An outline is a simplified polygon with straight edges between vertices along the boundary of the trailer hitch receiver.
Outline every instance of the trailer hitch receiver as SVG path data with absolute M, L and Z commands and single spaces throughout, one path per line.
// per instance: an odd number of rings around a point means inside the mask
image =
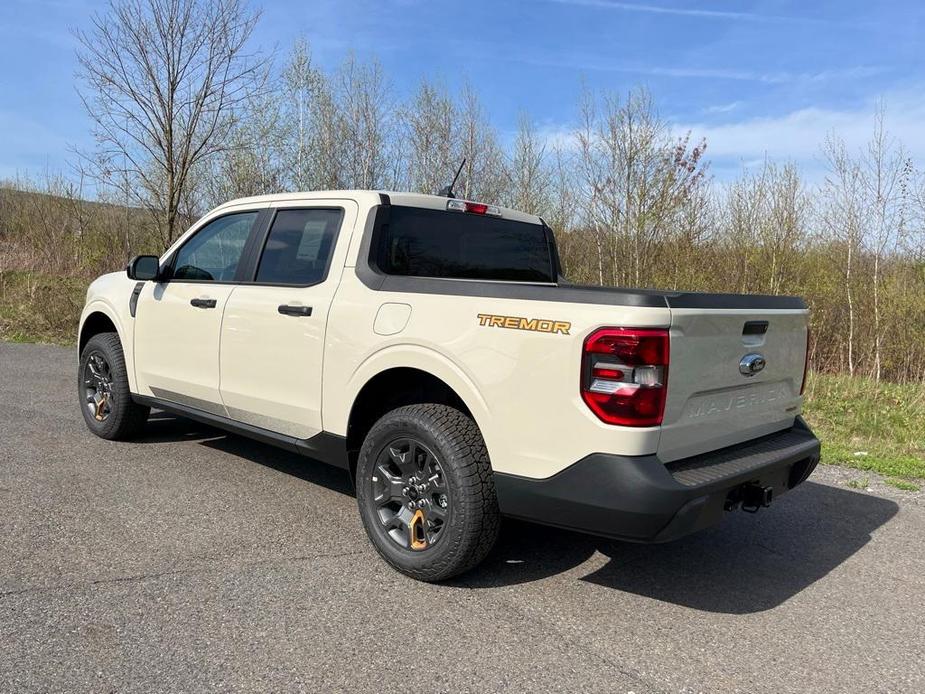
M 742 488 L 742 510 L 751 513 L 756 513 L 761 508 L 769 507 L 773 498 L 773 488 L 769 486 L 763 486 L 756 484 L 748 484 Z

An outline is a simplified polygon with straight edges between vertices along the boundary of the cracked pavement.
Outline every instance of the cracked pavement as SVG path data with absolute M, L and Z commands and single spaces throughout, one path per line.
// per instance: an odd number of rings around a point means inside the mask
M 631 545 L 506 521 L 499 545 L 483 566 L 447 585 L 421 585 L 390 570 L 366 542 L 345 473 L 309 460 L 157 412 L 141 442 L 113 443 L 94 438 L 83 426 L 76 399 L 76 359 L 73 350 L 48 346 L 0 344 L 0 676 L 0 691 L 368 691 L 807 692 L 925 691 L 925 509 L 923 497 L 876 484 L 871 492 L 848 489 L 846 471 L 820 467 L 809 482 L 754 516 L 738 512 L 716 528 L 668 545 Z

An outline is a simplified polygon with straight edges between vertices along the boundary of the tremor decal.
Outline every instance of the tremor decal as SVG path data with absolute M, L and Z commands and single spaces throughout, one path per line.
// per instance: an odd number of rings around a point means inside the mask
M 568 335 L 571 327 L 570 322 L 545 319 L 487 314 L 477 314 L 480 326 L 485 327 L 494 327 L 547 333 Z

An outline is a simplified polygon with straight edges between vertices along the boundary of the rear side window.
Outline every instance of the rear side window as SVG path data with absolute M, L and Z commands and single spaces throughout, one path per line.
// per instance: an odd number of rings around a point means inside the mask
M 257 283 L 306 285 L 317 284 L 325 279 L 343 214 L 341 209 L 296 209 L 278 211 L 271 226 L 259 264 L 256 279 Z
M 391 206 L 388 223 L 380 232 L 377 263 L 382 272 L 392 275 L 424 277 L 551 283 L 555 281 L 550 248 L 544 226 L 480 215 L 410 207 Z

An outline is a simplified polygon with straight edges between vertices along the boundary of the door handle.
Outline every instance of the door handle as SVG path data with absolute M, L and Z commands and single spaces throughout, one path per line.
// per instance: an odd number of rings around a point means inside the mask
M 195 298 L 190 301 L 191 306 L 198 308 L 207 309 L 215 308 L 217 303 L 215 299 L 205 299 Z
M 284 305 L 280 305 L 278 308 L 278 312 L 283 315 L 300 316 L 312 316 L 312 307 L 308 306 Z

